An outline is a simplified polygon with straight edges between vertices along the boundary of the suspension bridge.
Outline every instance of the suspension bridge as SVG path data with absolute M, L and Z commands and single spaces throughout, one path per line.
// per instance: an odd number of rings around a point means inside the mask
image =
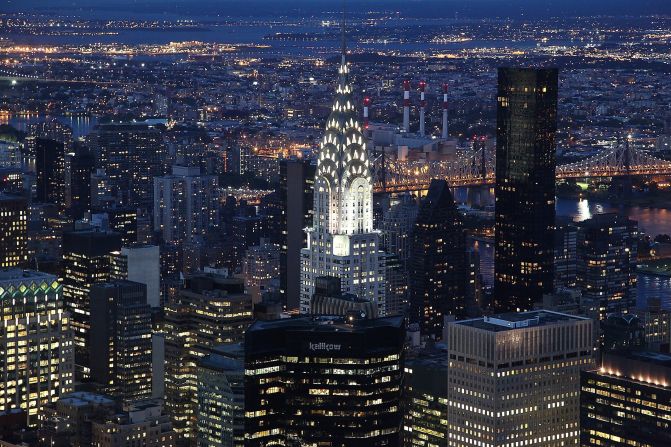
M 415 160 L 411 161 L 387 160 L 382 157 L 375 157 L 374 172 L 376 180 L 375 191 L 393 193 L 427 190 L 432 179 L 446 179 L 451 186 L 473 186 L 493 184 L 495 180 L 495 151 L 486 149 L 484 145 L 474 145 L 473 149 L 459 152 L 453 161 L 437 161 Z M 557 165 L 556 170 L 556 179 L 620 177 L 671 175 L 671 162 L 655 156 L 640 148 L 632 148 L 628 141 L 623 144 L 616 144 L 593 155 L 572 163 Z

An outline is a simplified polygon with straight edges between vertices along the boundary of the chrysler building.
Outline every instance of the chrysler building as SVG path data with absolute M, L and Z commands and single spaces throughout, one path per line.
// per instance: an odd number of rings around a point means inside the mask
M 377 304 L 380 315 L 385 315 L 385 290 L 384 255 L 380 250 L 380 233 L 373 229 L 373 182 L 370 170 L 370 164 L 360 124 L 355 109 L 348 67 L 343 52 L 335 98 L 320 148 L 314 185 L 314 218 L 312 227 L 307 229 L 307 247 L 301 250 L 301 282 L 300 313 L 309 313 L 311 299 L 315 289 L 315 279 L 320 276 L 330 276 L 340 278 L 342 292 L 356 295 L 359 299 L 366 299 Z

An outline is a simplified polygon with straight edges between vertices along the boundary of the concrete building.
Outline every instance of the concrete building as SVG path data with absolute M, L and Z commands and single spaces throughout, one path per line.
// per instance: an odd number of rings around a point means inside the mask
M 579 437 L 579 371 L 594 368 L 594 351 L 593 320 L 586 318 L 542 310 L 503 314 L 449 323 L 447 333 L 449 361 L 448 388 L 448 437 L 450 445 L 456 447 L 483 445 L 494 447 L 512 447 L 523 445 L 542 447 L 577 444 Z
M 121 250 L 112 254 L 112 268 L 111 279 L 123 279 L 144 284 L 147 291 L 147 303 L 153 308 L 161 307 L 160 264 L 160 258 L 159 247 L 155 245 L 139 244 L 122 247 Z
M 17 269 L 0 270 L 0 351 L 2 355 L 0 362 L 0 413 L 23 409 L 27 417 L 27 426 L 36 426 L 39 411 L 46 405 L 56 401 L 61 396 L 73 390 L 74 384 L 74 344 L 70 316 L 64 306 L 62 288 L 55 276 L 35 271 L 25 271 Z
M 126 405 L 122 412 L 111 416 L 100 422 L 92 422 L 92 447 L 135 447 L 139 445 L 149 447 L 174 447 L 176 443 L 176 436 L 169 418 L 163 411 L 163 405 L 161 399 L 154 399 Z
M 201 175 L 200 168 L 196 167 L 173 166 L 171 175 L 154 178 L 154 230 L 162 233 L 164 241 L 182 241 L 187 240 L 194 236 L 205 234 L 208 229 L 219 225 L 219 206 L 218 177 L 211 175 Z

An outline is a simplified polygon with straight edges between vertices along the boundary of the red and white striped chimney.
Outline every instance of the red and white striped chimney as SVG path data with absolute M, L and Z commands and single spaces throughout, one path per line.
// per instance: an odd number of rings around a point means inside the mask
M 410 129 L 410 122 L 409 124 L 410 116 L 410 81 L 406 79 L 403 83 L 404 89 L 404 97 L 403 120 L 403 130 L 408 133 Z
M 421 80 L 419 84 L 420 96 L 420 127 L 419 132 L 421 136 L 425 136 L 425 111 L 426 107 L 425 92 L 426 82 Z
M 443 87 L 443 113 L 442 136 L 443 140 L 448 138 L 448 84 L 444 82 Z
M 369 107 L 371 102 L 371 98 L 369 97 L 365 97 L 363 101 L 363 110 L 364 130 L 369 128 Z

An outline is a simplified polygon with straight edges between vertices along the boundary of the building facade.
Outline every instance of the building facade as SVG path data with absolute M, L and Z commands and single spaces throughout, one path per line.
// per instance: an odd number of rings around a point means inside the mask
M 593 302 L 599 309 L 599 317 L 602 321 L 610 314 L 621 314 L 630 312 L 636 306 L 636 289 L 637 279 L 636 270 L 638 239 L 637 223 L 617 214 L 598 214 L 589 219 L 578 223 L 579 229 L 577 243 L 577 283 L 583 293 L 583 299 Z
M 433 339 L 441 339 L 443 330 L 443 317 L 448 314 L 457 317 L 464 317 L 466 312 L 466 288 L 468 277 L 465 236 L 462 223 L 447 182 L 443 180 L 432 180 L 427 196 L 422 199 L 413 233 L 412 253 L 409 270 L 411 321 L 419 323 L 421 336 Z
M 558 71 L 554 69 L 533 69 L 499 68 L 498 89 L 495 205 L 495 262 L 494 307 L 500 311 L 528 310 L 547 293 L 553 291 L 553 274 L 555 207 L 555 182 L 558 79 Z
M 400 445 L 402 416 L 401 401 L 403 374 L 405 329 L 402 315 L 371 320 L 306 317 L 271 321 L 256 321 L 247 332 L 245 338 L 245 445 L 249 447 L 278 445 L 303 446 L 326 445 L 356 447 Z
M 316 166 L 307 160 L 280 160 L 280 200 L 282 204 L 280 250 L 280 293 L 283 301 L 288 309 L 299 309 L 299 304 L 301 277 L 301 264 L 295 260 L 300 259 L 302 248 L 307 244 L 307 237 L 304 229 L 310 226 L 313 221 L 314 184 Z
M 581 436 L 580 445 L 584 447 L 602 446 L 617 447 L 633 446 L 658 447 L 671 445 L 671 355 L 648 352 L 614 352 L 604 353 L 601 368 L 589 371 L 583 371 L 581 375 Z
M 211 352 L 199 362 L 197 370 L 198 389 L 197 393 L 198 399 L 197 443 L 198 447 L 244 447 L 244 348 L 239 344 L 231 344 L 213 348 Z
M 87 379 L 90 374 L 90 364 L 89 360 L 90 350 L 89 344 L 90 318 L 90 291 L 94 284 L 108 281 L 110 277 L 110 254 L 121 249 L 121 239 L 120 234 L 93 230 L 67 232 L 63 234 L 63 293 L 65 308 L 71 313 L 75 344 L 75 360 L 79 379 Z
M 242 341 L 245 331 L 252 321 L 253 314 L 251 296 L 245 292 L 243 279 L 221 277 L 215 274 L 198 274 L 187 279 L 184 287 L 170 300 L 165 311 L 165 386 L 166 408 L 172 419 L 180 443 L 187 444 L 195 440 L 197 428 L 197 376 L 196 365 L 199 359 L 210 353 L 211 348 L 226 343 L 238 343 Z
M 201 175 L 199 167 L 172 166 L 172 175 L 154 178 L 154 230 L 162 233 L 164 241 L 185 241 L 195 236 L 205 234 L 208 229 L 219 226 L 219 207 L 218 178 L 213 175 Z
M 314 187 L 314 218 L 312 227 L 307 230 L 307 247 L 301 250 L 301 280 L 300 313 L 309 313 L 310 301 L 315 289 L 315 279 L 319 276 L 334 276 L 341 279 L 343 293 L 349 293 L 378 304 L 380 315 L 385 315 L 385 277 L 384 260 L 380 247 L 380 233 L 373 229 L 373 182 L 370 170 L 370 163 L 360 124 L 354 106 L 355 102 L 349 78 L 349 69 L 343 53 L 340 68 L 335 100 L 327 122 L 318 158 Z
M 146 288 L 144 284 L 121 280 L 93 285 L 90 294 L 91 320 L 90 341 L 91 354 L 90 359 L 92 380 L 102 385 L 108 394 L 125 402 L 131 402 L 152 398 L 152 331 L 150 307 L 147 303 Z
M 74 347 L 70 316 L 66 310 L 63 301 L 62 287 L 55 276 L 39 272 L 14 269 L 0 270 L 0 358 L 0 413 L 22 409 L 26 414 L 28 426 L 36 426 L 38 414 L 42 407 L 56 401 L 62 395 L 72 391 L 74 387 Z
M 28 251 L 27 216 L 28 212 L 27 205 L 27 201 L 23 197 L 0 193 L 0 268 L 9 268 L 26 265 L 29 257 Z
M 579 409 L 580 371 L 594 368 L 594 344 L 593 323 L 592 319 L 545 311 L 517 312 L 449 323 L 447 333 L 449 371 L 447 380 L 448 388 L 448 439 L 451 446 L 458 447 L 485 445 L 496 447 L 512 447 L 523 445 L 546 447 L 561 445 L 577 445 L 579 437 Z

